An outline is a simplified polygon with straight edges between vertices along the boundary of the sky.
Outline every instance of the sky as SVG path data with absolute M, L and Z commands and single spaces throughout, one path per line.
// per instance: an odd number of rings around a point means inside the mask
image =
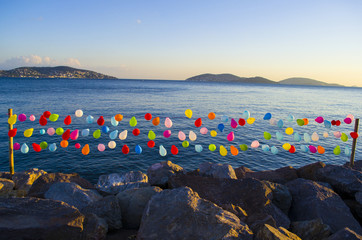
M 0 0 L 0 71 L 23 66 L 55 66 L 64 65 L 91 70 L 121 78 L 182 80 L 195 75 L 206 73 L 229 73 L 244 77 L 260 76 L 276 81 L 292 77 L 306 77 L 329 83 L 336 83 L 348 86 L 362 86 L 362 0 L 305 0 L 301 1 L 279 0 L 185 0 L 181 1 L 169 0 L 96 0 L 14 0 L 10 1 Z

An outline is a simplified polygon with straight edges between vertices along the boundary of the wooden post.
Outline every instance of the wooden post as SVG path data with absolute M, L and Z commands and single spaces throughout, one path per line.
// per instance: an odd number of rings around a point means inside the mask
M 352 146 L 352 150 L 350 160 L 350 167 L 353 167 L 354 165 L 355 154 L 357 141 L 357 138 L 354 138 L 353 141 Z M 355 123 L 354 132 L 358 133 L 359 123 L 359 119 L 355 119 Z
M 11 177 L 14 173 L 14 158 L 13 141 L 13 137 L 9 137 L 9 170 Z M 13 113 L 12 109 L 8 109 L 8 117 L 10 118 L 13 114 Z M 13 128 L 13 124 L 9 124 L 9 130 L 12 130 Z

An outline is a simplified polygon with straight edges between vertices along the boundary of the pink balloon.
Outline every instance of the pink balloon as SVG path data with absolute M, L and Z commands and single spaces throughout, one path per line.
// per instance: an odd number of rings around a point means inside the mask
M 29 120 L 31 121 L 35 121 L 35 119 L 36 119 L 34 115 L 32 115 L 34 114 L 30 115 Z
M 309 145 L 309 148 L 310 152 L 315 153 L 317 152 L 317 148 L 315 146 Z
M 318 123 L 323 123 L 324 121 L 323 117 L 320 116 L 318 117 L 314 120 Z
M 260 144 L 257 140 L 256 140 L 252 142 L 251 145 L 252 148 L 258 148 Z
M 231 120 L 231 124 L 230 124 L 232 128 L 237 128 L 238 124 L 236 120 L 232 119 Z
M 184 141 L 186 138 L 185 132 L 184 134 L 181 130 L 180 132 L 179 130 L 178 137 L 180 141 Z
M 98 144 L 98 150 L 102 152 L 103 151 L 105 150 L 105 145 L 103 144 Z
M 70 135 L 70 138 L 73 140 L 77 140 L 79 136 L 79 132 L 77 128 L 76 130 L 72 131 Z
M 171 135 L 171 130 L 166 130 L 166 132 L 165 130 L 163 134 L 165 138 L 169 138 Z
M 75 146 L 76 149 L 78 149 L 82 146 L 78 143 L 76 143 Z
M 344 122 L 347 124 L 351 124 L 352 123 L 352 119 L 348 117 L 344 119 Z
M 165 125 L 167 128 L 171 128 L 173 124 L 170 118 L 167 117 L 165 120 Z
M 14 143 L 13 146 L 14 151 L 15 150 L 19 150 L 20 148 L 20 144 L 18 143 Z
M 204 135 L 207 134 L 208 130 L 206 127 L 204 127 L 200 129 L 200 133 Z
M 20 122 L 24 122 L 26 119 L 26 115 L 24 114 L 19 114 L 18 119 Z
M 234 134 L 235 133 L 231 132 L 227 135 L 227 140 L 229 141 L 233 141 L 234 139 Z
M 333 133 L 336 138 L 340 138 L 342 134 L 340 133 L 342 132 L 337 131 Z
M 48 135 L 52 136 L 53 135 L 54 135 L 56 131 L 55 130 L 54 128 L 48 128 L 47 131 Z

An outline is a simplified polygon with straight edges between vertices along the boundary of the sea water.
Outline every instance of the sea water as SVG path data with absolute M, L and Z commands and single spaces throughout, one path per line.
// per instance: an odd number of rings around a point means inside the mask
M 76 172 L 93 182 L 97 181 L 99 175 L 135 170 L 146 171 L 149 166 L 160 161 L 169 160 L 189 170 L 197 169 L 199 164 L 205 161 L 230 164 L 234 167 L 245 166 L 254 170 L 268 170 L 290 165 L 296 167 L 319 161 L 335 164 L 343 164 L 350 159 L 343 151 L 351 148 L 352 140 L 349 133 L 353 131 L 354 123 L 346 125 L 343 121 L 349 113 L 360 119 L 362 112 L 362 88 L 278 85 L 196 82 L 145 80 L 92 80 L 70 79 L 0 79 L 1 86 L 0 93 L 0 171 L 8 171 L 8 135 L 7 112 L 10 107 L 15 114 L 25 113 L 28 119 L 24 122 L 18 122 L 13 126 L 19 130 L 13 141 L 21 144 L 26 143 L 31 150 L 25 154 L 18 150 L 14 153 L 16 171 L 38 168 L 50 172 Z M 60 146 L 61 136 L 40 133 L 41 128 L 46 130 L 50 127 L 74 130 L 90 129 L 90 135 L 86 137 L 80 136 L 76 141 L 70 140 L 67 149 Z M 108 149 L 109 134 L 102 133 L 101 137 L 97 139 L 93 138 L 92 133 L 101 127 L 95 122 L 100 116 L 104 117 L 106 126 L 112 130 L 129 131 L 126 140 L 121 140 L 117 137 L 115 141 L 117 145 L 115 149 Z M 238 121 L 246 110 L 250 112 L 250 117 L 255 118 L 255 123 L 233 128 L 230 125 L 232 118 Z M 45 110 L 61 115 L 56 123 L 48 120 L 47 126 L 40 126 L 39 119 Z M 54 153 L 47 149 L 36 153 L 32 148 L 32 143 L 38 144 L 43 141 L 57 144 L 57 149 Z M 343 124 L 329 128 L 314 121 L 319 115 L 328 120 L 340 120 Z M 325 154 L 303 152 L 299 147 L 303 145 L 321 146 L 325 148 Z M 285 122 L 282 128 L 270 124 L 270 120 L 262 120 L 266 113 L 272 113 L 272 118 Z M 315 131 L 319 136 L 319 141 L 306 143 L 303 139 L 303 134 L 307 133 L 311 136 Z M 147 147 L 149 130 L 155 131 L 156 136 L 154 149 Z M 160 117 L 160 124 L 155 126 L 144 118 L 145 113 L 151 113 L 153 117 Z M 184 148 L 178 137 L 179 130 L 185 133 L 190 144 L 188 148 Z M 284 132 L 289 126 L 302 137 L 301 142 L 296 142 L 292 136 Z M 87 143 L 90 147 L 90 152 L 87 156 L 73 146 L 79 142 L 82 147 Z M 116 126 L 111 125 L 111 118 L 118 113 L 123 114 L 123 120 Z M 201 134 L 199 128 L 194 125 L 197 118 L 202 118 L 202 127 L 209 129 L 207 134 Z M 349 138 L 346 143 L 333 135 L 336 131 L 345 132 Z M 296 146 L 296 153 L 291 153 L 283 149 L 284 142 Z M 356 160 L 362 158 L 362 141 L 357 142 Z M 275 146 L 278 150 L 278 154 L 263 150 L 261 145 Z M 309 124 L 305 126 L 298 126 L 296 119 L 309 118 Z M 33 136 L 26 138 L 23 134 L 27 128 L 34 128 Z M 71 116 L 72 124 L 68 126 L 62 122 L 67 115 Z M 230 153 L 231 144 L 239 150 L 239 154 L 235 156 Z M 132 128 L 128 122 L 134 116 L 137 120 L 137 126 Z M 221 144 L 228 151 L 226 156 L 221 156 L 219 150 Z M 173 124 L 171 128 L 167 128 L 164 123 L 166 118 L 170 118 Z M 85 114 L 78 119 L 74 112 L 80 108 Z M 191 119 L 185 116 L 185 109 L 191 109 L 193 113 Z M 176 156 L 171 153 L 172 144 L 180 150 Z M 191 130 L 198 138 L 192 142 L 188 137 Z M 332 154 L 337 144 L 341 149 L 341 155 Z M 107 149 L 102 152 L 98 151 L 97 144 L 104 144 Z M 87 115 L 92 115 L 95 120 L 92 124 L 86 122 Z M 130 150 L 129 154 L 122 154 L 122 148 L 126 144 Z M 171 130 L 171 137 L 165 138 L 163 134 L 164 130 Z M 167 152 L 166 156 L 160 156 L 160 144 Z M 264 139 L 264 132 L 269 132 L 273 137 L 269 140 Z M 131 131 L 135 128 L 140 129 L 140 135 L 134 136 Z M 259 148 L 250 148 L 253 141 L 260 142 Z M 213 152 L 207 148 L 211 144 L 216 144 L 217 150 Z M 227 134 L 234 132 L 234 141 L 227 140 Z M 207 117 L 211 111 L 217 115 L 213 121 Z M 240 144 L 248 145 L 248 151 L 241 151 Z M 135 149 L 138 144 L 142 149 L 142 154 L 137 154 Z M 277 140 L 276 132 L 283 135 L 283 140 Z M 222 132 L 217 128 L 221 122 L 225 127 Z M 36 121 L 28 121 L 31 114 L 35 115 Z M 216 138 L 210 135 L 211 130 L 218 132 Z M 325 131 L 330 136 L 324 137 Z

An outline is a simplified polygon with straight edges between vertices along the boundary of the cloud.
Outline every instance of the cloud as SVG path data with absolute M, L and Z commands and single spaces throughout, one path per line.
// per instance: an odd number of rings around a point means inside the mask
M 66 60 L 66 65 L 69 66 L 80 67 L 81 65 L 78 59 L 72 58 L 70 58 Z

